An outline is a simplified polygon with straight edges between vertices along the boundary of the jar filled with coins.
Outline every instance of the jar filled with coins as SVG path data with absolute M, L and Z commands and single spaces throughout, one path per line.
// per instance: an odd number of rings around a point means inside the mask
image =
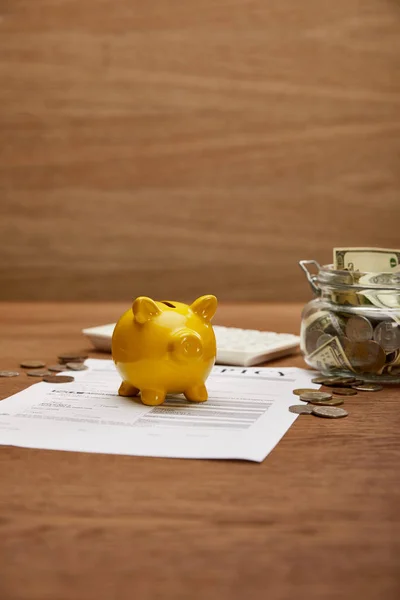
M 301 323 L 301 350 L 308 365 L 324 374 L 352 375 L 356 374 L 366 381 L 378 381 L 384 383 L 400 383 L 400 272 L 388 272 L 376 273 L 334 269 L 333 265 L 320 266 L 316 261 L 300 261 L 300 265 L 305 272 L 316 297 L 303 308 Z

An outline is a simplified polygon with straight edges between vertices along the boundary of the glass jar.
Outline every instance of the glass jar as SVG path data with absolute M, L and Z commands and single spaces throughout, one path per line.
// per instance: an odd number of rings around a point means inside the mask
M 370 273 L 334 270 L 333 265 L 320 266 L 316 261 L 300 261 L 300 266 L 304 270 L 316 296 L 303 309 L 301 323 L 301 350 L 308 365 L 326 375 L 356 375 L 366 381 L 386 383 L 400 383 L 400 272 Z M 311 264 L 317 272 L 312 273 L 309 269 Z

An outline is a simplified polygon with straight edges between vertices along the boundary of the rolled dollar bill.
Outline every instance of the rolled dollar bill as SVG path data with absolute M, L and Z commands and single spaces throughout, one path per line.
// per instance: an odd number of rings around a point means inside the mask
M 307 362 L 322 372 L 328 372 L 334 370 L 349 370 L 354 371 L 354 370 L 347 357 L 338 337 L 334 337 L 318 348 L 313 353 L 308 356 Z

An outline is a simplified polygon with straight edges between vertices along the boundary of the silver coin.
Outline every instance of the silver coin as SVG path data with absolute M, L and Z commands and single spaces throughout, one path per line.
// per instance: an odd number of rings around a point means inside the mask
M 373 328 L 371 324 L 367 318 L 360 316 L 353 316 L 349 318 L 346 324 L 346 328 L 345 330 L 346 336 L 350 341 L 357 342 L 367 341 L 372 339 L 373 333 Z
M 373 392 L 377 392 L 383 390 L 383 386 L 378 384 L 370 383 L 362 383 L 364 384 L 354 385 L 353 384 L 353 388 L 358 391 Z
M 65 365 L 69 370 L 78 371 L 87 370 L 88 368 L 89 367 L 80 362 L 69 362 Z
M 340 408 L 333 406 L 313 406 L 312 413 L 313 415 L 321 417 L 334 419 L 339 418 L 348 417 L 348 412 L 342 408 Z
M 26 372 L 26 375 L 33 377 L 42 377 L 47 376 L 52 374 L 47 370 L 38 369 L 34 369 L 36 370 Z
M 20 373 L 16 371 L 12 371 L 2 370 L 4 371 L 0 371 L 0 377 L 15 377 L 20 375 Z
M 397 350 L 400 346 L 400 329 L 396 322 L 390 321 L 383 321 L 375 327 L 373 334 L 374 340 L 382 347 L 385 352 L 391 352 Z
M 58 364 L 59 365 L 51 365 L 47 367 L 49 371 L 54 372 L 62 372 L 67 370 L 67 369 L 66 365 L 62 365 Z
M 312 414 L 312 410 L 311 406 L 307 405 L 293 405 L 289 407 L 289 411 L 296 414 Z

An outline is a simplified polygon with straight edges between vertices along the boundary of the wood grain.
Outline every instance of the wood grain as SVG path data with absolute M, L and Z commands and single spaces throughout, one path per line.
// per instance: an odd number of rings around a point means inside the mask
M 392 0 L 289 1 L 231 0 L 161 0 L 152 3 L 135 0 L 0 0 L 0 299 L 89 299 L 120 300 L 143 294 L 188 299 L 209 291 L 226 300 L 305 300 L 309 291 L 296 262 L 305 257 L 329 263 L 333 245 L 398 246 L 400 125 L 400 7 Z
M 399 388 L 389 387 L 379 394 L 363 393 L 345 401 L 351 416 L 337 422 L 308 417 L 300 417 L 279 444 L 261 465 L 234 461 L 191 461 L 57 452 L 0 447 L 0 596 L 2 600 L 101 600 L 133 598 L 179 600 L 213 598 L 221 600 L 264 599 L 355 600 L 398 600 L 400 588 L 400 497 Z M 125 306 L 111 303 L 83 304 L 9 304 L 0 305 L 1 346 L 0 367 L 13 369 L 22 357 L 40 357 L 53 362 L 59 352 L 85 348 L 79 329 L 87 325 L 114 320 Z M 219 309 L 218 323 L 298 331 L 300 305 L 230 305 Z M 23 377 L 0 381 L 1 398 L 32 383 Z M 275 364 L 304 366 L 300 357 L 292 357 Z

